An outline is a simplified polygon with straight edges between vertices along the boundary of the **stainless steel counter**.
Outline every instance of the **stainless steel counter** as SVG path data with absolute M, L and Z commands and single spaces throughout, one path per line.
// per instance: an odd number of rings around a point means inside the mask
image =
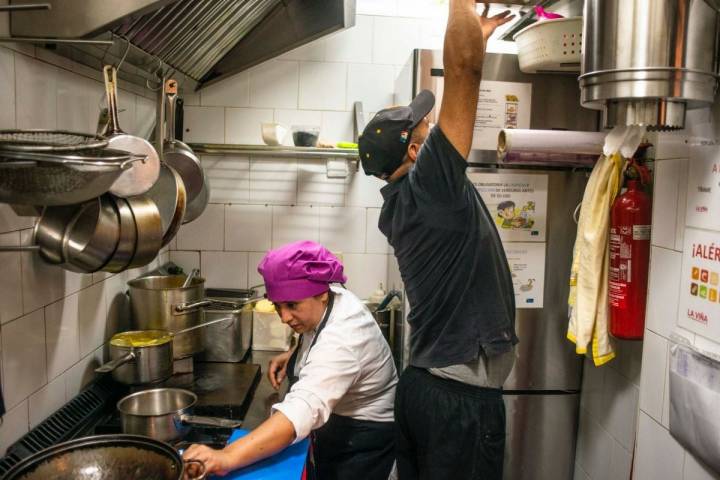
M 268 418 L 271 412 L 272 405 L 280 401 L 287 391 L 287 381 L 283 383 L 279 392 L 274 390 L 267 377 L 268 365 L 271 359 L 281 352 L 259 351 L 251 351 L 247 362 L 253 364 L 258 364 L 261 368 L 261 378 L 254 395 L 243 423 L 243 428 L 250 430 L 255 428 Z

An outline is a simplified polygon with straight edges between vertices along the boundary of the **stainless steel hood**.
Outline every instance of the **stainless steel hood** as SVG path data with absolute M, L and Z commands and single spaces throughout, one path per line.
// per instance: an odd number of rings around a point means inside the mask
M 193 87 L 200 88 L 337 30 L 353 26 L 355 21 L 355 0 L 59 0 L 22 0 L 22 3 L 51 3 L 51 11 L 15 12 L 11 14 L 11 33 L 13 37 L 78 38 L 118 38 L 110 52 L 91 46 L 77 46 L 73 49 L 83 52 L 70 54 L 68 48 L 58 46 L 59 53 L 87 64 L 88 57 L 107 61 L 108 52 L 113 57 L 120 57 L 127 46 L 130 53 L 126 62 L 145 71 L 156 69 L 161 62 L 187 77 Z

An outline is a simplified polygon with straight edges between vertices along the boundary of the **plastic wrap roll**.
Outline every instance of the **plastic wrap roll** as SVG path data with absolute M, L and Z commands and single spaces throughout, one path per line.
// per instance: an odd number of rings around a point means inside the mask
M 498 158 L 504 163 L 542 164 L 553 165 L 592 165 L 602 153 L 606 132 L 591 132 L 519 129 L 504 129 L 499 132 L 498 143 Z

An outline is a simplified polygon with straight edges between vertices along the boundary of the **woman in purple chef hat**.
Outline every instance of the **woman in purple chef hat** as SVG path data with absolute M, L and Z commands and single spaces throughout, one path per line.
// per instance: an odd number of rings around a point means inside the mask
M 375 320 L 361 301 L 352 293 L 341 286 L 346 280 L 341 262 L 319 243 L 301 240 L 268 252 L 257 268 L 264 279 L 268 298 L 274 303 L 282 321 L 300 335 L 298 346 L 270 361 L 268 376 L 276 390 L 285 377 L 289 379 L 290 389 L 282 402 L 274 405 L 272 416 L 248 435 L 221 450 L 213 450 L 205 446 L 193 445 L 185 452 L 184 457 L 202 460 L 210 473 L 224 474 L 275 454 L 291 444 L 311 436 L 313 461 L 307 464 L 311 477 L 320 480 L 387 480 L 394 461 L 393 408 L 397 376 L 391 352 Z

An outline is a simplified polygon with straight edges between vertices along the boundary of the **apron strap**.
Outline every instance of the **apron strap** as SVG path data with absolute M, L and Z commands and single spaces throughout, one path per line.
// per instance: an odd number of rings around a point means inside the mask
M 328 290 L 328 303 L 323 317 L 320 323 L 316 329 L 316 332 L 312 342 L 308 349 L 308 354 L 315 344 L 320 334 L 325 327 L 330 316 L 334 305 L 335 294 L 332 290 Z M 290 358 L 286 367 L 287 375 L 290 387 L 298 381 L 299 377 L 295 373 L 295 367 L 297 362 L 297 358 L 302 345 L 303 336 L 301 335 L 299 338 L 297 346 Z

